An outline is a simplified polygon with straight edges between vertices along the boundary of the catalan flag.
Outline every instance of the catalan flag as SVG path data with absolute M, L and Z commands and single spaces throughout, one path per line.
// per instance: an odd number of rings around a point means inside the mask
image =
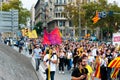
M 108 67 L 112 68 L 116 68 L 120 67 L 120 57 L 117 57 L 111 61 L 108 65 Z
M 111 78 L 116 78 L 118 74 L 119 70 L 119 68 L 115 68 L 111 75 Z
M 100 19 L 98 11 L 96 11 L 96 15 L 92 18 L 93 22 L 93 24 L 97 23 Z
M 96 69 L 94 76 L 97 78 L 101 78 L 100 71 L 100 64 L 98 62 Z
M 97 56 L 96 59 L 96 66 L 97 64 L 94 76 L 97 78 L 101 78 L 100 71 L 100 56 Z

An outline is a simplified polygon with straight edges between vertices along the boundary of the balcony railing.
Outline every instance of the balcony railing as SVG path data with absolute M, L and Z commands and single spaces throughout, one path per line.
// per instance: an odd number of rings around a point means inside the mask
M 64 2 L 66 3 L 58 2 L 60 3 L 55 3 L 55 5 L 66 5 L 68 3 Z

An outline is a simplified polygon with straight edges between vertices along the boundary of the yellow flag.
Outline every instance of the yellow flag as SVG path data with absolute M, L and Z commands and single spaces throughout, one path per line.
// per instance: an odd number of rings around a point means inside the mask
M 22 36 L 25 36 L 25 29 L 22 29 L 21 32 L 22 32 Z
M 86 67 L 88 71 L 88 80 L 90 80 L 91 75 L 93 72 L 93 70 L 91 66 L 90 65 L 86 65 Z
M 33 32 L 29 32 L 29 38 L 38 38 L 36 31 L 36 30 L 31 31 Z

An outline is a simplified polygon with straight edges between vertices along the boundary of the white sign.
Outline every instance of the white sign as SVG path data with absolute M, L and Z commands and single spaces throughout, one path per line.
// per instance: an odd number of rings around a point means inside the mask
M 113 45 L 118 44 L 120 45 L 120 33 L 113 33 L 113 38 L 112 39 Z

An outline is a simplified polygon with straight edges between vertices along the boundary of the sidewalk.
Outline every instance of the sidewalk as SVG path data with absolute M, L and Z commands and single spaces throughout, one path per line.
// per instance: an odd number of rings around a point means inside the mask
M 42 66 L 44 66 L 42 62 L 40 63 L 40 66 L 39 66 L 39 71 L 36 71 L 36 73 L 38 75 L 39 80 L 45 80 L 46 77 L 45 74 L 43 73 L 44 72 L 44 70 Z M 22 53 L 19 53 L 25 55 L 27 57 L 30 58 L 31 62 L 35 70 L 35 61 L 34 58 L 30 55 L 29 54 L 28 51 L 27 52 L 23 49 Z M 18 48 L 17 47 L 14 47 L 15 50 L 18 51 Z M 42 65 L 42 66 L 41 65 Z

